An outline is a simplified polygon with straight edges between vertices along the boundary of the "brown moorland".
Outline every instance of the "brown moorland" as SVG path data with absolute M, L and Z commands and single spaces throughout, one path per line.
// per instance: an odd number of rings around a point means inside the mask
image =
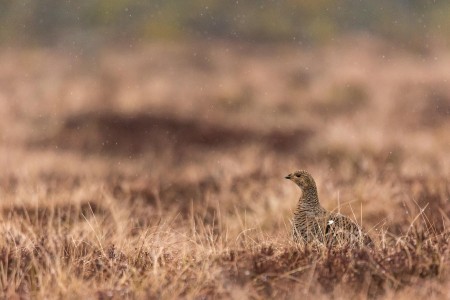
M 306 296 L 345 298 L 444 298 L 450 287 L 449 260 L 450 134 L 450 53 L 438 46 L 414 53 L 375 38 L 349 37 L 338 43 L 307 49 L 293 45 L 252 45 L 227 42 L 143 45 L 135 49 L 98 49 L 79 57 L 57 49 L 1 49 L 0 54 L 0 167 L 0 292 L 2 298 L 96 298 L 100 299 L 147 298 L 296 298 Z M 375 243 L 375 250 L 344 247 L 331 249 L 318 245 L 297 245 L 291 239 L 291 219 L 300 191 L 282 177 L 296 169 L 308 169 L 316 180 L 322 205 L 329 210 L 341 211 L 366 229 Z

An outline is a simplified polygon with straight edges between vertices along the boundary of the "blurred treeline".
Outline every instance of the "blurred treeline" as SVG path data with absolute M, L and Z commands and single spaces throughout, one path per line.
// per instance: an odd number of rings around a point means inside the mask
M 223 38 L 253 41 L 293 41 L 305 43 L 326 41 L 347 32 L 369 32 L 403 42 L 419 44 L 430 38 L 450 36 L 450 1 L 442 0 L 320 0 L 278 0 L 272 1 L 258 0 L 76 0 L 0 0 L 0 42 L 5 43 L 13 42 L 39 44 L 51 44 L 62 41 L 106 40 L 129 39 L 140 41 L 155 39 Z

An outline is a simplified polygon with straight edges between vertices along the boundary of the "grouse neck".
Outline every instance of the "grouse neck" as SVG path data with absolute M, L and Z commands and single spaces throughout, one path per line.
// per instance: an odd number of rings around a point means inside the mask
M 310 187 L 306 189 L 303 189 L 302 191 L 302 195 L 299 201 L 299 205 L 303 207 L 312 207 L 319 206 L 319 202 L 318 195 L 316 187 Z

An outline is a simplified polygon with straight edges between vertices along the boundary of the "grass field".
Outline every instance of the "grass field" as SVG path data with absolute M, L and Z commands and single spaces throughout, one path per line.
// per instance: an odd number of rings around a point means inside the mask
M 58 49 L 1 49 L 0 54 L 0 200 L 0 292 L 2 298 L 94 298 L 103 299 L 144 298 L 155 299 L 186 298 L 190 299 L 231 298 L 240 299 L 317 297 L 410 299 L 415 298 L 445 298 L 450 288 L 449 260 L 450 172 L 450 55 L 446 48 L 432 47 L 416 53 L 373 38 L 348 38 L 320 48 L 304 48 L 292 45 L 255 45 L 223 42 L 143 45 L 135 48 L 90 49 L 81 53 Z M 328 210 L 339 210 L 364 226 L 376 243 L 376 250 L 344 248 L 335 249 L 298 245 L 291 241 L 291 217 L 301 191 L 283 176 L 298 169 L 307 169 L 316 179 L 322 204 Z

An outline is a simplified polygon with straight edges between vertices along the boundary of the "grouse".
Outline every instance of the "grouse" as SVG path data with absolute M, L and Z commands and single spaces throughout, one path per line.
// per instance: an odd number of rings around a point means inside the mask
M 316 185 L 314 179 L 307 171 L 302 170 L 288 174 L 285 178 L 290 180 L 297 184 L 302 190 L 302 194 L 299 200 L 294 214 L 293 223 L 293 237 L 296 242 L 310 243 L 316 241 L 331 246 L 340 246 L 347 245 L 362 246 L 364 245 L 372 247 L 373 243 L 370 237 L 363 231 L 361 227 L 354 222 L 349 218 L 339 213 L 333 212 L 329 212 L 320 205 Z

